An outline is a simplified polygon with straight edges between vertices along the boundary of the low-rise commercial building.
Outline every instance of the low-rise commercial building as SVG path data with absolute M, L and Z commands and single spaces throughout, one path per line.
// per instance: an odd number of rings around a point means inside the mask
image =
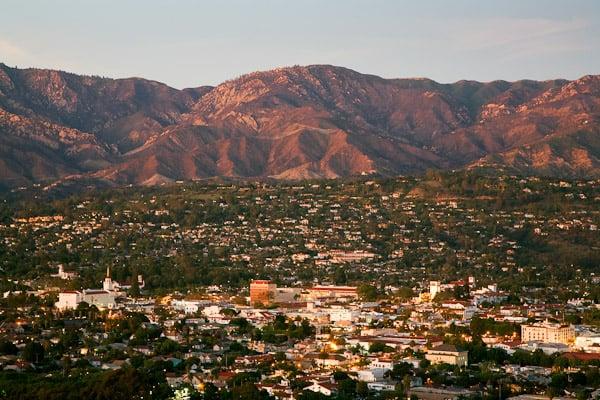
M 443 344 L 433 348 L 428 351 L 425 358 L 433 364 L 445 363 L 462 367 L 467 366 L 468 362 L 468 352 L 458 349 L 456 346 L 448 344 Z

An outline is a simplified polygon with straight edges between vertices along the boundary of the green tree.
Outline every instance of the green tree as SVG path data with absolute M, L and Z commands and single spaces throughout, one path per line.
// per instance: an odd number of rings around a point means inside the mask
M 362 381 L 358 381 L 356 385 L 356 395 L 362 398 L 366 398 L 368 396 L 369 392 L 368 386 L 366 382 Z
M 44 347 L 38 342 L 33 341 L 28 343 L 27 343 L 23 350 L 22 357 L 25 360 L 34 363 L 39 363 L 43 361 L 45 353 Z
M 372 285 L 364 284 L 358 287 L 357 291 L 360 298 L 365 301 L 372 301 L 376 300 L 378 296 L 378 292 L 376 287 Z
M 7 339 L 0 339 L 0 354 L 5 355 L 14 355 L 18 353 L 18 349 L 14 343 L 13 343 Z

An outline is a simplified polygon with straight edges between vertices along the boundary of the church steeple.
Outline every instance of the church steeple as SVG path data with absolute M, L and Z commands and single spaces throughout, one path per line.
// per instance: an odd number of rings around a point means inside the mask
M 113 291 L 114 287 L 112 280 L 110 276 L 110 266 L 107 266 L 106 275 L 106 276 L 103 282 L 103 289 L 106 291 Z

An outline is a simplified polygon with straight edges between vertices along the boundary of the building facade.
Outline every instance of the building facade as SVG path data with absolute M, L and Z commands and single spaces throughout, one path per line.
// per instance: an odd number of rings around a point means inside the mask
M 575 334 L 574 329 L 570 325 L 544 322 L 544 323 L 527 324 L 521 325 L 521 338 L 522 342 L 536 341 L 546 343 L 558 343 L 569 344 L 573 341 Z
M 83 297 L 82 293 L 79 291 L 67 291 L 59 293 L 59 297 L 58 302 L 55 303 L 55 307 L 61 311 L 72 309 L 76 309 L 79 303 L 82 301 Z
M 318 285 L 308 289 L 308 300 L 315 300 L 325 298 L 333 298 L 340 299 L 345 298 L 350 299 L 354 299 L 358 298 L 357 287 L 351 286 L 338 286 L 328 285 L 326 286 Z
M 277 288 L 276 285 L 269 280 L 253 280 L 250 284 L 250 298 L 251 304 L 261 303 L 264 304 L 270 304 L 274 299 Z
M 459 350 L 456 346 L 447 344 L 443 344 L 430 349 L 427 353 L 425 357 L 433 364 L 447 363 L 447 364 L 459 366 L 464 367 L 468 365 L 468 351 Z
M 61 311 L 76 309 L 80 303 L 84 302 L 90 305 L 94 305 L 99 309 L 112 309 L 116 307 L 116 303 L 115 294 L 110 291 L 89 289 L 90 290 L 76 291 L 68 291 L 60 292 L 58 302 L 54 303 L 56 308 Z

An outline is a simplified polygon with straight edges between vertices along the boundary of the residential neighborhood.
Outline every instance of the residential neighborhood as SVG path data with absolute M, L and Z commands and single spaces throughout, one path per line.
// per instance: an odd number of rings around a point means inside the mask
M 543 181 L 538 178 L 488 178 L 477 181 L 450 176 L 437 178 L 436 200 L 430 201 L 431 182 L 414 178 L 297 184 L 290 186 L 204 185 L 157 189 L 134 196 L 118 195 L 111 199 L 77 198 L 24 206 L 17 216 L 2 219 L 2 296 L 0 306 L 0 399 L 28 382 L 47 386 L 98 379 L 113 379 L 126 390 L 129 378 L 168 398 L 274 398 L 278 399 L 351 398 L 377 399 L 552 398 L 595 399 L 600 385 L 600 323 L 598 255 L 574 250 L 579 242 L 592 249 L 598 244 L 600 181 Z M 506 190 L 509 205 L 491 206 L 483 193 Z M 448 182 L 465 179 L 459 188 Z

